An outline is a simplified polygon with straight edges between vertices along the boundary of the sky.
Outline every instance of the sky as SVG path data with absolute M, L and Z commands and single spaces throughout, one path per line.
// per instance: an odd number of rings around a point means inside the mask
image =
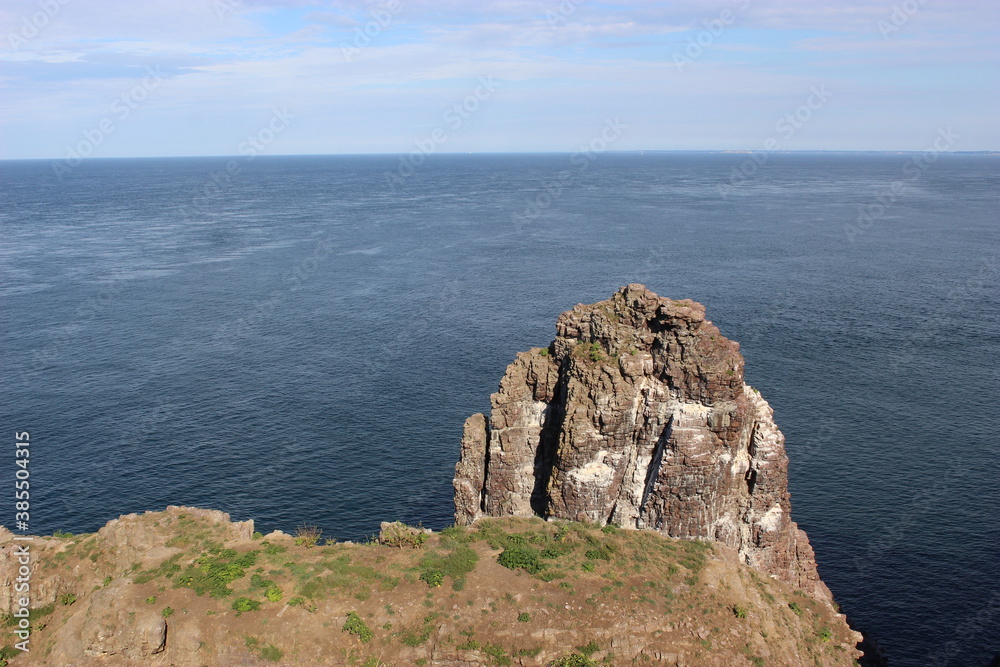
M 224 155 L 474 152 L 573 152 L 590 144 L 613 150 L 928 150 L 947 135 L 949 151 L 1000 150 L 1000 8 L 998 0 L 744 0 L 653 2 L 569 0 L 165 0 L 4 0 L 0 12 L 0 159 Z

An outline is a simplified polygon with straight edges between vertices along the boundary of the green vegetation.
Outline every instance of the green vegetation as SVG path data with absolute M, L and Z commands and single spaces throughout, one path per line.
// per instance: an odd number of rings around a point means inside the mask
M 531 617 L 528 612 L 521 612 L 518 616 L 518 622 L 531 622 Z
M 217 546 L 213 546 L 184 569 L 175 580 L 174 588 L 185 587 L 192 588 L 199 597 L 207 592 L 212 597 L 218 598 L 227 596 L 234 593 L 229 584 L 245 576 L 245 569 L 253 566 L 256 562 L 259 551 L 252 551 L 241 554 L 232 549 L 223 549 Z M 163 575 L 169 578 L 176 572 L 182 569 L 175 561 Z M 148 579 L 141 575 L 135 579 L 135 583 L 142 583 Z
M 256 611 L 261 608 L 261 602 L 245 597 L 239 597 L 231 605 L 232 609 L 242 613 L 243 612 Z
M 76 595 L 72 593 L 68 593 L 60 596 L 59 600 L 61 605 L 68 606 L 74 604 L 77 600 Z
M 356 612 L 352 611 L 348 613 L 346 621 L 342 627 L 342 631 L 357 636 L 362 643 L 368 643 L 373 639 L 374 635 L 372 631 L 360 616 Z
M 482 651 L 491 658 L 491 662 L 495 665 L 506 666 L 511 665 L 512 661 L 503 648 L 495 644 L 490 644 L 488 643 L 482 647 Z
M 802 616 L 804 612 L 800 605 L 796 602 L 789 602 L 788 606 L 797 616 Z
M 732 605 L 731 609 L 734 615 L 738 618 L 743 619 L 747 617 L 747 609 L 739 605 Z
M 295 545 L 307 548 L 311 548 L 317 545 L 322 536 L 322 530 L 314 525 L 306 524 L 302 524 L 296 528 Z
M 433 588 L 442 585 L 445 576 L 451 577 L 453 581 L 452 586 L 454 590 L 461 590 L 464 586 L 464 577 L 474 570 L 478 559 L 478 555 L 475 550 L 464 544 L 457 544 L 453 550 L 444 553 L 435 551 L 424 557 L 420 563 L 421 573 L 419 578 Z
M 547 667 L 597 667 L 598 664 L 589 656 L 574 652 L 563 656 L 549 663 Z
M 261 646 L 260 641 L 254 637 L 247 636 L 245 640 L 246 647 L 252 651 L 257 653 L 263 660 L 271 662 L 276 662 L 280 661 L 284 654 L 277 646 L 273 645 Z
M 500 565 L 512 570 L 523 569 L 532 574 L 538 574 L 546 565 L 540 561 L 540 554 L 539 550 L 527 545 L 519 544 L 511 544 L 505 548 L 503 552 L 498 556 L 498 561 Z
M 393 522 L 385 526 L 381 532 L 379 538 L 379 543 L 400 548 L 411 548 L 416 549 L 421 547 L 426 542 L 428 535 L 422 528 L 409 526 L 401 522 Z
M 161 612 L 161 616 L 166 619 L 173 615 L 175 612 L 173 608 L 168 606 L 164 608 Z

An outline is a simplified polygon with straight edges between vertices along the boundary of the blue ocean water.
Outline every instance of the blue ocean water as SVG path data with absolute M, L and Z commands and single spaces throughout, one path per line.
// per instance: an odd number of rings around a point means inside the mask
M 60 180 L 46 161 L 0 162 L 1 421 L 10 441 L 14 430 L 31 432 L 32 532 L 91 531 L 120 514 L 184 503 L 221 509 L 268 530 L 312 522 L 337 539 L 363 539 L 389 518 L 440 528 L 450 523 L 452 474 L 464 417 L 482 410 L 515 352 L 551 341 L 557 315 L 575 304 L 605 299 L 626 282 L 641 282 L 664 296 L 700 300 L 724 334 L 742 343 L 749 381 L 767 397 L 788 440 L 793 516 L 810 535 L 825 580 L 850 618 L 877 639 L 896 665 L 979 665 L 1000 649 L 1000 461 L 998 255 L 1000 248 L 1000 157 L 952 154 L 919 166 L 910 155 L 772 154 L 752 169 L 740 153 L 603 154 L 592 161 L 561 155 L 433 156 L 403 178 L 395 156 L 213 158 L 86 161 Z M 4 478 L 14 482 L 13 455 Z

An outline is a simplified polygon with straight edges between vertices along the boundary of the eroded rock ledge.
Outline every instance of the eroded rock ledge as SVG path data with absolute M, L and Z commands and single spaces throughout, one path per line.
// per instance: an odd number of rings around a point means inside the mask
M 773 420 L 770 405 L 744 381 L 744 362 L 737 343 L 724 337 L 706 317 L 703 305 L 691 301 L 664 299 L 640 284 L 629 284 L 605 302 L 576 306 L 558 317 L 556 338 L 549 347 L 523 352 L 508 367 L 497 392 L 491 396 L 491 415 L 474 414 L 466 421 L 455 479 L 456 523 L 469 524 L 483 516 L 538 516 L 654 530 L 673 537 L 711 539 L 734 548 L 743 562 L 829 601 L 830 593 L 817 574 L 813 551 L 805 533 L 791 520 L 784 439 Z

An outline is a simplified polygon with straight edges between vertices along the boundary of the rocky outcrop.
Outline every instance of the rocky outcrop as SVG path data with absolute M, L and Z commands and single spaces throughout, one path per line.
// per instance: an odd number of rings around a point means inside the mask
M 714 540 L 734 548 L 743 562 L 827 600 L 831 595 L 818 576 L 810 541 L 791 519 L 784 438 L 772 419 L 772 410 L 758 392 L 744 383 L 744 362 L 737 343 L 725 338 L 706 317 L 702 304 L 662 298 L 641 285 L 631 283 L 605 302 L 577 306 L 558 317 L 556 338 L 550 346 L 520 353 L 502 378 L 488 418 L 479 413 L 467 419 L 454 483 L 457 524 L 469 524 L 483 516 L 539 516 L 654 530 L 673 537 Z
M 592 524 L 550 524 L 535 518 L 506 517 L 472 529 L 454 528 L 440 534 L 397 523 L 384 523 L 379 544 L 327 543 L 317 549 L 283 534 L 246 533 L 249 524 L 229 521 L 222 512 L 174 507 L 164 511 L 122 517 L 95 534 L 15 537 L 0 529 L 0 552 L 26 542 L 31 545 L 31 613 L 20 650 L 12 626 L 24 616 L 7 617 L 8 638 L 0 644 L 0 664 L 87 667 L 117 666 L 354 665 L 367 664 L 487 667 L 504 663 L 532 667 L 587 663 L 578 647 L 590 646 L 592 664 L 721 667 L 761 664 L 777 667 L 850 667 L 861 654 L 855 647 L 860 638 L 837 610 L 786 583 L 761 576 L 740 562 L 736 551 L 720 544 L 676 540 L 653 532 L 602 529 Z M 512 545 L 529 552 L 546 548 L 535 573 L 500 557 Z M 54 577 L 60 581 L 57 600 L 42 595 Z

